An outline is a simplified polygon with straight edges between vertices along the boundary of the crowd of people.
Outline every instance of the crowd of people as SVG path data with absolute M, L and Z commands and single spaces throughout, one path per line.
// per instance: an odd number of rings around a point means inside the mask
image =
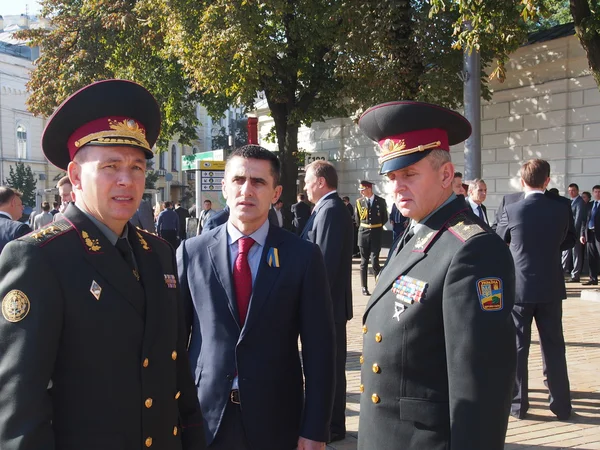
M 23 209 L 20 192 L 0 187 L 0 287 L 0 449 L 14 450 L 103 448 L 181 450 L 321 450 L 346 436 L 346 397 L 347 323 L 352 317 L 352 257 L 359 255 L 362 294 L 370 297 L 362 318 L 359 449 L 503 450 L 509 415 L 524 419 L 528 408 L 527 360 L 534 317 L 540 334 L 552 411 L 561 421 L 571 417 L 571 405 L 562 326 L 562 299 L 566 298 L 561 255 L 570 251 L 574 271 L 582 258 L 574 254 L 577 242 L 588 246 L 592 284 L 600 253 L 595 233 L 597 202 L 586 209 L 585 219 L 574 219 L 576 202 L 545 192 L 550 179 L 550 164 L 536 158 L 520 168 L 523 192 L 505 197 L 492 227 L 487 218 L 485 181 L 477 179 L 464 186 L 450 159 L 450 146 L 466 140 L 472 131 L 469 122 L 456 112 L 427 103 L 400 101 L 370 107 L 359 119 L 359 128 L 380 147 L 380 173 L 386 178 L 394 198 L 391 212 L 371 181 L 361 180 L 356 205 L 338 195 L 338 177 L 334 164 L 317 160 L 306 167 L 305 190 L 287 216 L 281 200 L 281 163 L 275 154 L 255 144 L 235 149 L 227 159 L 222 188 L 227 207 L 215 213 L 210 201 L 204 201 L 196 237 L 187 238 L 185 223 L 192 212 L 166 201 L 156 216 L 148 202 L 142 202 L 146 164 L 160 131 L 160 111 L 153 96 L 139 84 L 121 80 L 106 80 L 89 85 L 68 98 L 49 118 L 41 145 L 49 161 L 69 174 L 59 185 L 63 205 L 52 217 L 47 203 L 30 228 L 16 221 Z M 384 265 L 379 262 L 384 224 L 394 227 L 394 240 Z M 594 199 L 600 201 L 600 186 L 593 187 Z M 369 289 L 369 264 L 376 283 Z

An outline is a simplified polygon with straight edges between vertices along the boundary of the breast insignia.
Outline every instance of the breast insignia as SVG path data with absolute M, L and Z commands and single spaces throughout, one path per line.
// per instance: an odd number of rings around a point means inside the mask
M 449 220 L 446 225 L 447 229 L 459 239 L 463 242 L 465 242 L 469 239 L 475 236 L 487 232 L 481 226 L 473 221 L 464 214 L 458 214 Z

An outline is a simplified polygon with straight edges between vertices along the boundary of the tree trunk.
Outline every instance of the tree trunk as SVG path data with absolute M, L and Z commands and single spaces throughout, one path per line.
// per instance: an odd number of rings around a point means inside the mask
M 600 86 L 600 35 L 592 28 L 594 25 L 592 14 L 587 0 L 570 0 L 570 10 L 574 20 L 575 28 L 578 37 L 582 46 L 586 52 L 590 69 L 597 85 Z

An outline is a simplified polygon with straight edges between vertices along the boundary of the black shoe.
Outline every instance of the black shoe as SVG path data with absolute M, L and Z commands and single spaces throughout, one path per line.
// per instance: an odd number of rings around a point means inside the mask
M 516 411 L 511 411 L 510 414 L 511 416 L 516 418 L 522 420 L 526 418 L 527 414 L 526 412 Z
M 371 295 L 367 288 L 366 287 L 362 287 L 362 294 L 366 296 L 370 296 Z
M 345 433 L 337 433 L 331 432 L 329 441 L 327 442 L 329 443 L 344 440 L 345 438 Z
M 582 285 L 586 286 L 593 285 L 598 285 L 598 281 L 594 281 L 590 280 L 586 282 L 581 283 L 583 284 Z
M 580 282 L 580 279 L 578 278 L 571 278 L 565 282 L 570 283 L 575 283 Z
M 566 421 L 570 419 L 571 417 L 571 412 L 563 414 L 557 414 L 556 416 L 559 421 Z

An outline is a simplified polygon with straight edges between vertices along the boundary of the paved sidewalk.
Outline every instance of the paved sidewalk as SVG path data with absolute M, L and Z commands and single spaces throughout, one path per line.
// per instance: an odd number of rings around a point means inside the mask
M 548 409 L 548 395 L 542 380 L 542 364 L 537 330 L 532 333 L 532 343 L 529 360 L 530 392 L 530 407 L 527 420 L 510 419 L 505 450 L 600 449 L 600 303 L 579 300 L 581 289 L 589 289 L 578 284 L 566 284 L 569 298 L 563 303 L 564 317 L 563 321 L 567 346 L 567 359 L 570 381 L 574 414 L 569 421 L 559 422 Z M 346 370 L 348 383 L 347 404 L 347 436 L 345 440 L 331 444 L 326 448 L 337 450 L 355 450 L 357 446 L 358 422 L 360 395 L 358 390 L 360 382 L 360 368 L 359 359 L 362 349 L 362 315 L 368 299 L 361 294 L 359 271 L 359 260 L 354 258 L 353 266 L 354 318 L 348 323 L 348 356 Z M 374 285 L 373 277 L 369 277 L 369 287 L 372 292 Z

